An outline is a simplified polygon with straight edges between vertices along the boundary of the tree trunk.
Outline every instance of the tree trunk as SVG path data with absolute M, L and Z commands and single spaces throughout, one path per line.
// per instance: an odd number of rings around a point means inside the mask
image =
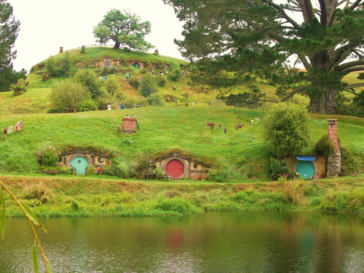
M 116 42 L 113 48 L 114 49 L 120 49 L 120 45 L 121 43 L 120 42 Z
M 328 90 L 325 97 L 325 102 L 326 114 L 333 114 L 335 113 L 334 106 L 334 101 L 335 91 L 333 90 Z
M 325 104 L 325 97 L 323 96 L 321 97 L 310 97 L 309 112 L 314 113 L 326 113 Z

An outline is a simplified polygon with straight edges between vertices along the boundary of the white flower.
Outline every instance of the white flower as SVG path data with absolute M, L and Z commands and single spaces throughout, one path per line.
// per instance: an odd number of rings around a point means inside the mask
M 257 124 L 257 122 L 254 123 Z
M 255 120 L 251 120 L 252 124 L 254 121 Z

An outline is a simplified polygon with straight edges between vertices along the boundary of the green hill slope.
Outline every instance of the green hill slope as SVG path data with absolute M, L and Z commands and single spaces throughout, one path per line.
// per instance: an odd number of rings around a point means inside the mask
M 253 126 L 254 143 L 250 141 L 249 126 L 245 125 L 241 130 L 234 130 L 234 124 L 239 123 L 249 124 L 250 120 L 256 117 L 264 119 L 264 111 L 237 109 L 225 107 L 147 107 L 146 108 L 106 111 L 86 112 L 74 114 L 30 114 L 25 116 L 25 130 L 8 135 L 0 137 L 0 172 L 7 173 L 35 173 L 40 169 L 37 160 L 37 151 L 47 142 L 64 151 L 68 149 L 101 150 L 109 152 L 115 157 L 117 163 L 128 167 L 140 154 L 149 159 L 159 155 L 165 154 L 172 150 L 178 150 L 206 163 L 211 164 L 213 168 L 226 168 L 232 181 L 236 180 L 240 181 L 249 179 L 270 180 L 267 171 L 267 163 L 269 159 L 266 143 L 263 139 L 263 124 Z M 364 119 L 344 116 L 335 116 L 339 121 L 339 128 L 338 132 L 342 145 L 362 156 L 364 143 Z M 122 123 L 121 118 L 128 114 L 137 116 L 141 131 L 128 137 L 134 142 L 129 145 L 123 144 L 124 135 L 118 137 L 115 129 L 117 125 Z M 313 148 L 319 138 L 327 133 L 327 116 L 314 115 L 310 120 L 311 140 L 309 147 L 302 152 L 311 155 Z M 23 115 L 7 115 L 0 118 L 0 128 L 5 128 L 21 120 Z M 204 122 L 210 122 L 221 123 L 222 127 L 216 126 L 212 131 L 208 126 L 203 139 Z M 222 131 L 226 126 L 227 134 Z

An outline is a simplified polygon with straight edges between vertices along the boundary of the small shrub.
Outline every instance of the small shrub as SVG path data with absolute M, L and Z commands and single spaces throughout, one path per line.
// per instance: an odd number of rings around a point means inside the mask
M 78 211 L 80 207 L 78 203 L 77 203 L 74 199 L 71 204 L 71 210 L 74 211 Z
M 27 89 L 27 84 L 26 84 L 24 79 L 19 79 L 18 83 L 14 84 L 11 85 L 10 88 L 13 92 L 13 95 L 16 96 L 21 95 L 26 92 L 28 88 Z
M 119 82 L 115 76 L 110 76 L 105 83 L 105 87 L 106 91 L 112 95 L 116 95 L 119 90 L 120 92 L 120 86 Z
M 163 87 L 166 85 L 167 81 L 167 77 L 163 75 L 160 75 L 155 78 L 157 79 L 155 79 L 158 85 L 158 86 Z
M 168 75 L 168 79 L 172 80 L 173 81 L 178 81 L 181 75 L 181 71 L 178 69 L 176 69 L 172 71 L 173 72 Z
M 86 49 L 84 45 L 81 47 L 81 51 L 80 52 L 81 54 L 86 53 Z
M 282 185 L 283 194 L 283 198 L 286 202 L 290 202 L 294 204 L 294 205 L 299 204 L 297 205 L 304 203 L 304 191 L 301 182 L 300 184 L 290 183 L 286 183 Z
M 221 170 L 211 169 L 208 174 L 207 179 L 216 182 L 226 182 L 228 179 L 228 175 L 226 171 L 225 170 Z
M 101 71 L 101 75 L 104 76 L 108 75 L 110 72 L 108 67 L 103 67 L 103 70 Z
M 136 103 L 136 101 L 132 99 L 128 99 L 124 101 L 124 104 L 125 108 L 133 108 L 133 107 Z
M 41 182 L 37 184 L 32 184 L 24 187 L 22 191 L 22 198 L 30 200 L 37 200 L 42 204 L 44 204 L 54 200 L 54 195 L 52 191 L 46 187 L 46 185 L 42 182 Z
M 102 174 L 112 176 L 122 177 L 123 175 L 123 170 L 119 167 L 116 165 L 112 165 L 108 166 L 104 166 L 102 170 Z
M 43 73 L 42 77 L 42 81 L 47 81 L 49 79 L 49 75 L 47 73 Z
M 314 151 L 317 155 L 324 156 L 327 158 L 329 155 L 335 151 L 334 145 L 333 144 L 329 137 L 328 133 L 327 135 L 322 136 L 315 146 Z
M 154 94 L 150 95 L 147 99 L 147 103 L 148 101 L 149 105 L 154 106 L 163 106 L 165 105 L 163 101 L 161 96 L 157 94 Z
M 57 149 L 50 144 L 50 141 L 49 144 L 44 145 L 41 150 L 38 151 L 38 160 L 45 166 L 55 166 L 58 161 L 60 153 Z
M 77 108 L 77 111 L 81 112 L 90 111 L 96 111 L 98 108 L 98 106 L 96 102 L 90 99 L 88 100 L 86 100 L 80 103 Z
M 281 160 L 275 159 L 271 157 L 269 170 L 270 172 L 270 174 L 273 180 L 278 180 L 279 177 L 284 176 L 290 173 L 290 169 L 287 160 Z
M 92 165 L 88 165 L 86 168 L 86 175 L 89 176 L 94 175 L 96 174 L 96 170 L 94 166 Z
M 121 125 L 117 125 L 116 128 L 117 137 L 118 136 L 120 136 L 123 132 L 122 126 Z
M 70 167 L 64 166 L 59 166 L 57 169 L 59 170 L 60 174 L 71 175 L 72 175 L 74 171 Z
M 147 97 L 152 94 L 157 92 L 158 91 L 156 85 L 155 81 L 154 80 L 152 75 L 148 74 L 143 78 L 143 80 L 141 84 L 141 92 L 144 97 Z
M 140 73 L 144 75 L 151 72 L 151 70 L 147 68 L 144 68 L 140 70 Z
M 141 84 L 139 79 L 135 76 L 133 75 L 128 79 L 128 83 L 133 87 L 136 89 L 138 89 L 140 85 Z
M 122 141 L 122 143 L 127 144 L 125 145 L 129 145 L 133 143 L 133 142 L 130 137 L 126 136 Z
M 163 199 L 159 200 L 159 201 L 155 207 L 155 209 L 159 209 L 165 211 L 172 211 L 180 213 L 190 213 L 195 211 L 195 210 L 194 206 L 187 201 L 180 198 L 170 198 L 166 199 Z
M 51 88 L 51 93 L 50 97 L 51 103 L 54 109 L 59 109 L 63 110 L 65 108 L 77 108 L 79 104 L 88 98 L 89 96 L 84 88 L 81 83 L 76 83 L 69 79 L 59 82 L 54 82 Z

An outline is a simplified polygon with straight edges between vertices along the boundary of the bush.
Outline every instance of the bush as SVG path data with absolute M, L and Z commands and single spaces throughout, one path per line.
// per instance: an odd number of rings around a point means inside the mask
M 38 160 L 45 166 L 55 166 L 59 159 L 60 153 L 57 149 L 50 144 L 50 141 L 49 144 L 44 145 L 38 152 Z
M 73 169 L 69 168 L 71 167 L 64 166 L 61 166 L 57 167 L 57 168 L 60 173 L 60 174 L 71 175 L 74 173 Z
M 46 187 L 46 185 L 42 182 L 41 182 L 37 184 L 31 184 L 27 186 L 24 187 L 22 191 L 21 197 L 28 200 L 35 200 L 39 201 L 39 204 L 44 204 L 54 200 L 54 196 L 52 191 Z M 37 201 L 33 203 L 37 204 Z
M 265 124 L 265 138 L 270 144 L 270 151 L 278 157 L 283 157 L 287 155 L 293 156 L 299 153 L 301 149 L 308 146 L 309 140 L 308 117 L 307 110 L 298 104 L 288 103 L 278 103 L 272 107 L 265 119 L 264 126 Z
M 95 111 L 98 110 L 98 106 L 96 102 L 90 99 L 82 102 L 78 105 L 77 110 L 79 112 L 91 111 Z
M 47 81 L 49 79 L 49 75 L 47 73 L 43 73 L 42 77 L 42 81 Z
M 61 61 L 61 65 L 63 72 L 66 72 L 71 70 L 72 65 L 72 61 L 68 51 L 67 51 L 64 57 Z
M 110 72 L 108 67 L 103 67 L 103 69 L 101 73 L 102 76 L 105 76 L 109 74 Z
M 65 108 L 77 108 L 80 103 L 89 98 L 87 92 L 80 83 L 76 83 L 70 80 L 62 80 L 64 81 L 52 83 L 50 98 L 51 102 L 53 108 L 62 110 Z
M 81 52 L 81 54 L 86 53 L 85 47 L 84 44 L 81 48 L 80 54 Z
M 172 71 L 173 72 L 169 74 L 168 77 L 170 80 L 174 81 L 178 81 L 181 75 L 181 71 L 178 69 L 176 69 Z
M 103 93 L 102 88 L 102 82 L 99 80 L 94 71 L 88 70 L 81 70 L 76 73 L 74 77 L 75 82 L 80 83 L 83 87 L 86 90 L 91 93 L 90 94 L 92 99 L 96 99 L 100 97 Z
M 140 81 L 137 77 L 133 75 L 134 76 L 132 76 L 128 79 L 128 83 L 133 87 L 136 89 L 138 89 L 140 85 Z
M 218 182 L 226 182 L 228 179 L 228 175 L 226 171 L 222 170 L 211 169 L 208 174 L 207 179 L 211 181 Z
M 140 70 L 140 73 L 143 74 L 143 75 L 151 72 L 151 70 L 147 68 L 144 68 Z
M 156 77 L 156 81 L 157 83 L 160 87 L 164 87 L 166 85 L 167 81 L 167 77 L 163 75 L 160 75 Z
M 77 203 L 74 199 L 71 204 L 71 210 L 74 211 L 78 211 L 80 207 L 78 203 Z
M 114 74 L 116 70 L 115 66 L 111 66 L 111 67 L 109 71 L 110 74 Z
M 94 166 L 92 165 L 88 165 L 86 168 L 86 175 L 89 176 L 94 175 L 96 174 L 96 170 Z
M 113 176 L 122 177 L 124 172 L 121 168 L 116 165 L 112 165 L 108 166 L 104 166 L 102 170 L 102 174 L 105 175 Z
M 56 69 L 56 64 L 54 58 L 50 57 L 47 61 L 45 67 L 49 74 L 49 75 L 53 75 L 53 74 Z
M 327 158 L 329 155 L 335 151 L 334 145 L 333 144 L 329 137 L 328 133 L 327 135 L 322 136 L 315 146 L 314 151 L 317 155 L 324 156 Z
M 17 82 L 19 83 L 13 84 L 11 85 L 10 88 L 13 92 L 13 95 L 16 96 L 21 95 L 27 91 L 27 84 L 26 84 L 24 79 L 21 79 Z
M 270 174 L 273 180 L 278 180 L 278 178 L 284 174 L 285 175 L 290 173 L 290 169 L 287 160 L 280 160 L 272 158 L 271 158 L 270 162 L 270 166 L 269 168 Z
M 133 108 L 133 105 L 137 103 L 136 102 L 134 99 L 128 99 L 124 101 L 124 104 L 125 108 Z
M 149 105 L 154 106 L 163 106 L 165 105 L 163 101 L 161 96 L 158 94 L 154 94 L 150 95 L 147 99 L 147 103 L 148 101 Z
M 159 200 L 159 201 L 155 207 L 155 209 L 159 209 L 165 211 L 172 211 L 180 213 L 190 213 L 195 211 L 195 210 L 194 206 L 190 204 L 187 200 L 184 200 L 180 198 L 170 198 L 166 199 L 163 199 Z
M 115 76 L 111 76 L 113 77 L 108 78 L 105 83 L 105 87 L 106 91 L 112 95 L 114 95 L 118 93 L 119 90 L 120 92 L 120 86 L 119 82 Z
M 157 92 L 156 84 L 154 80 L 152 75 L 148 74 L 143 78 L 143 80 L 141 84 L 141 92 L 144 97 L 147 97 L 152 94 Z

